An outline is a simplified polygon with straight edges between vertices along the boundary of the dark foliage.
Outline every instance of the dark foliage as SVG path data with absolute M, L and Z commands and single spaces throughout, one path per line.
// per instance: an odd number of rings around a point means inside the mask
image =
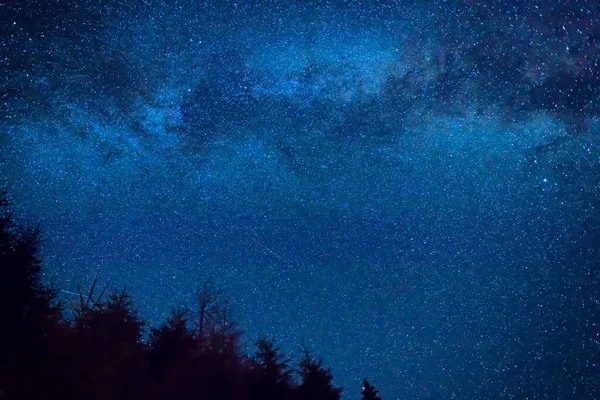
M 191 356 L 197 349 L 194 333 L 189 326 L 189 311 L 180 308 L 172 311 L 170 316 L 164 324 L 160 327 L 151 329 L 149 344 L 151 349 L 149 353 L 149 373 L 151 378 L 162 384 L 169 382 L 183 375 L 182 368 L 190 363 Z
M 364 379 L 363 384 L 362 399 L 365 400 L 381 400 L 381 398 L 378 393 L 378 390 L 370 384 L 367 380 L 368 379 Z
M 17 225 L 8 209 L 6 193 L 0 192 L 0 399 L 152 399 L 341 400 L 342 388 L 335 386 L 331 369 L 305 349 L 295 371 L 292 358 L 284 354 L 272 339 L 262 338 L 257 341 L 254 354 L 248 355 L 241 348 L 242 331 L 232 319 L 228 299 L 207 283 L 198 294 L 197 310 L 176 308 L 162 325 L 145 332 L 146 323 L 140 318 L 127 292 L 106 293 L 106 288 L 98 287 L 98 274 L 85 295 L 80 289 L 78 306 L 66 313 L 56 298 L 57 291 L 46 286 L 42 281 L 42 266 L 37 254 L 41 231 Z M 556 337 L 561 343 L 553 343 L 550 336 L 537 338 L 548 345 L 561 346 L 565 358 L 549 361 L 548 369 L 559 363 L 563 367 L 555 374 L 556 382 L 573 382 L 572 386 L 546 385 L 542 392 L 536 387 L 524 388 L 521 392 L 524 397 L 565 398 L 581 398 L 584 393 L 597 393 L 596 383 L 600 368 L 599 338 L 600 305 L 597 300 L 597 286 L 592 278 L 589 283 L 574 288 L 564 306 L 570 310 L 573 317 L 560 323 L 568 325 L 564 335 Z M 362 394 L 363 400 L 380 400 L 378 392 L 365 378 Z M 598 250 L 582 255 L 574 252 L 572 256 L 598 260 Z M 507 380 L 514 380 L 508 374 L 516 374 L 528 367 L 524 365 L 504 373 Z M 598 242 L 598 229 L 589 232 L 590 242 Z M 594 276 L 597 263 L 591 263 L 589 275 Z
M 41 282 L 41 263 L 36 254 L 40 243 L 40 229 L 32 229 L 21 227 L 14 223 L 11 213 L 7 209 L 8 204 L 5 191 L 0 196 L 0 321 L 0 386 L 9 394 L 16 392 L 27 393 L 35 391 L 34 386 L 45 382 L 46 371 L 50 367 L 52 346 L 52 336 L 60 327 L 61 304 L 55 302 L 56 291 L 46 287 Z
M 311 399 L 340 400 L 343 389 L 333 386 L 333 377 L 330 369 L 323 366 L 322 360 L 317 360 L 305 349 L 304 355 L 299 364 L 300 369 L 299 374 L 301 378 L 302 382 L 299 388 L 300 399 Z
M 85 295 L 80 289 L 78 306 L 63 315 L 62 305 L 55 300 L 57 292 L 42 283 L 41 262 L 36 255 L 40 241 L 40 230 L 18 227 L 9 211 L 6 193 L 0 195 L 0 321 L 0 398 L 17 399 L 59 398 L 64 399 L 190 399 L 195 398 L 218 399 L 340 399 L 341 390 L 333 386 L 331 371 L 307 353 L 300 364 L 301 385 L 296 383 L 291 358 L 284 355 L 271 339 L 264 338 L 257 341 L 255 355 L 244 354 L 240 345 L 242 332 L 231 318 L 229 300 L 207 283 L 198 294 L 198 308 L 194 311 L 176 307 L 162 326 L 145 331 L 146 324 L 139 316 L 127 292 L 106 293 L 106 288 L 99 287 L 99 272 Z
M 256 344 L 256 352 L 252 360 L 253 373 L 250 393 L 252 398 L 273 399 L 292 398 L 292 390 L 294 386 L 292 371 L 290 366 L 291 358 L 281 354 L 279 347 L 276 346 L 273 340 L 266 338 L 260 338 Z

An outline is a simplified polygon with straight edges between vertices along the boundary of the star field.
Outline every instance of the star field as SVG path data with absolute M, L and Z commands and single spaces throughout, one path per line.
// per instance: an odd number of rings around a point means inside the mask
M 18 217 L 44 226 L 42 253 L 47 280 L 55 279 L 66 301 L 100 269 L 102 283 L 129 290 L 143 316 L 157 325 L 175 304 L 193 304 L 195 290 L 209 280 L 229 295 L 248 344 L 262 334 L 273 335 L 286 351 L 296 354 L 304 340 L 330 367 L 346 398 L 357 398 L 365 375 L 386 399 L 597 398 L 600 379 L 600 9 L 594 2 L 502 2 L 492 6 L 475 2 L 311 1 L 222 2 L 170 1 L 41 1 L 1 2 L 2 42 L 0 53 L 0 183 L 7 185 Z

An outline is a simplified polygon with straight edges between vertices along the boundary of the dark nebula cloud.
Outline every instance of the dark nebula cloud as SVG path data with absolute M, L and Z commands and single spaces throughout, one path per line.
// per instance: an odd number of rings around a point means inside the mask
M 192 302 L 195 288 L 211 280 L 232 296 L 236 314 L 250 342 L 260 334 L 273 334 L 289 351 L 296 352 L 303 339 L 332 366 L 336 383 L 344 386 L 347 398 L 358 397 L 363 376 L 367 376 L 387 399 L 529 397 L 546 393 L 552 398 L 597 398 L 600 352 L 598 317 L 600 313 L 600 66 L 600 7 L 593 1 L 531 2 L 307 2 L 59 1 L 0 2 L 2 46 L 0 50 L 0 173 L 20 217 L 42 222 L 45 233 L 43 252 L 46 274 L 68 292 L 90 282 L 98 268 L 105 283 L 128 289 L 145 317 L 158 324 L 174 304 Z

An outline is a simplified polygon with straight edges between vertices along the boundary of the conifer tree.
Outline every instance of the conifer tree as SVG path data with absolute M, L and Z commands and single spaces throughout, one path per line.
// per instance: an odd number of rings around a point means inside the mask
M 161 383 L 168 379 L 174 375 L 178 375 L 178 370 L 187 366 L 197 350 L 193 331 L 188 327 L 189 319 L 189 312 L 183 308 L 177 308 L 172 310 L 170 315 L 166 321 L 158 328 L 151 329 L 149 340 L 149 365 L 151 377 Z
M 257 350 L 251 361 L 252 373 L 252 381 L 249 394 L 251 398 L 266 400 L 273 399 L 281 400 L 291 397 L 293 385 L 292 371 L 290 365 L 291 358 L 284 356 L 271 338 L 261 338 L 256 343 Z
M 378 390 L 368 382 L 366 378 L 363 381 L 363 383 L 362 400 L 381 400 L 381 398 L 378 393 Z
M 340 400 L 343 389 L 333 385 L 333 377 L 330 368 L 323 367 L 322 360 L 316 360 L 305 348 L 303 357 L 299 364 L 300 369 L 299 373 L 302 381 L 299 390 L 300 398 L 304 400 L 314 399 L 325 400 Z
M 72 363 L 66 367 L 70 372 L 71 395 L 75 398 L 102 399 L 107 398 L 124 398 L 147 389 L 146 366 L 142 334 L 145 323 L 139 316 L 128 294 L 124 292 L 110 294 L 106 300 L 96 299 L 96 301 L 81 301 L 84 307 L 77 310 L 75 319 L 72 329 L 71 342 L 67 352 L 67 360 Z M 88 300 L 94 296 L 90 295 Z
M 273 340 L 265 337 L 258 340 L 256 344 L 257 350 L 253 358 L 253 363 L 256 369 L 260 371 L 261 377 L 266 381 L 275 385 L 282 384 L 290 384 L 292 381 L 292 373 L 290 365 L 291 358 L 281 355 L 280 348 L 276 346 Z
M 58 336 L 62 327 L 62 305 L 55 301 L 57 292 L 42 283 L 41 262 L 37 255 L 41 239 L 41 228 L 28 228 L 16 224 L 10 211 L 6 191 L 0 191 L 0 388 L 4 389 L 8 396 L 27 393 L 34 398 L 42 383 L 49 384 L 49 373 L 45 372 L 49 366 L 54 338 Z

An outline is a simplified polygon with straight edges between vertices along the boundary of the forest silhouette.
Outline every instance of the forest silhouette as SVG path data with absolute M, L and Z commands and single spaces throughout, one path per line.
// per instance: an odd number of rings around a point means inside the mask
M 42 262 L 38 255 L 42 230 L 17 224 L 9 208 L 6 192 L 0 194 L 0 328 L 0 399 L 192 399 L 249 399 L 336 400 L 341 398 L 342 388 L 334 386 L 332 371 L 307 349 L 303 349 L 301 358 L 295 362 L 279 348 L 271 338 L 263 337 L 256 342 L 254 354 L 246 354 L 242 348 L 242 331 L 232 318 L 229 304 L 225 296 L 208 283 L 198 291 L 196 310 L 177 306 L 159 327 L 151 327 L 140 317 L 128 292 L 109 292 L 98 284 L 98 273 L 87 291 L 79 291 L 77 304 L 72 307 L 59 300 L 60 290 L 42 282 Z M 372 400 L 380 399 L 377 391 L 365 378 L 362 398 Z

